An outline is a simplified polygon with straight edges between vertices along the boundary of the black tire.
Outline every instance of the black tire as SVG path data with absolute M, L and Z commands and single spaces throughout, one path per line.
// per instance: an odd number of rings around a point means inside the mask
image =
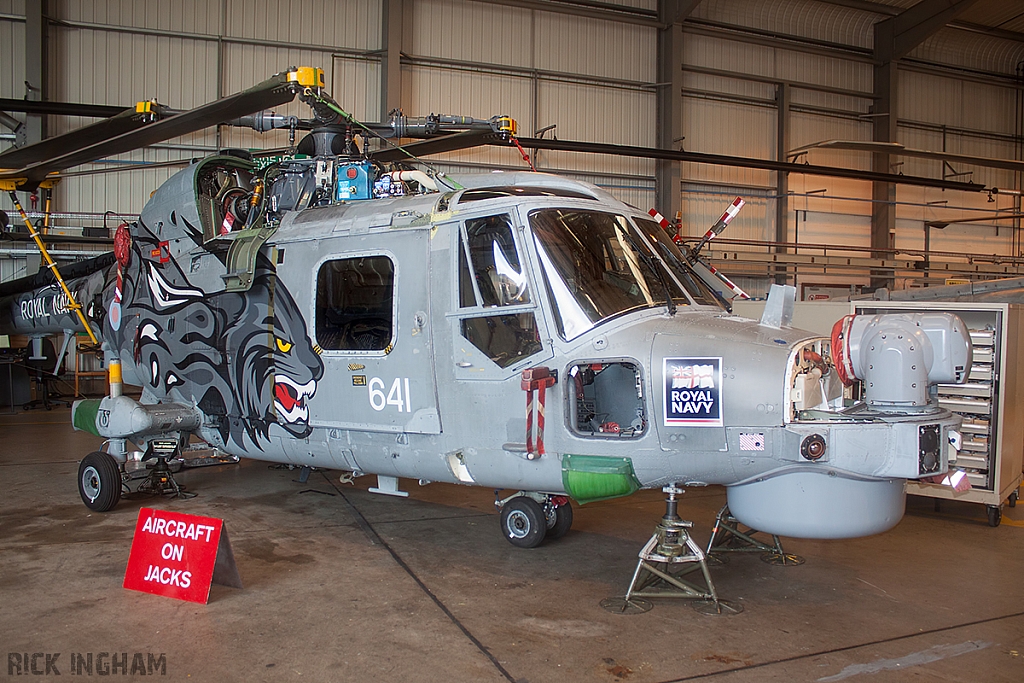
M 1008 506 L 1015 509 L 1018 499 L 1018 491 L 1016 490 L 1009 495 L 1008 500 Z
M 552 508 L 552 513 L 546 516 L 547 529 L 546 538 L 556 540 L 565 536 L 572 526 L 573 518 L 573 509 L 568 501 L 557 507 Z
M 547 530 L 546 518 L 542 506 L 530 497 L 518 496 L 507 503 L 503 506 L 500 517 L 502 531 L 506 539 L 515 546 L 525 548 L 535 548 L 544 540 Z
M 1001 520 L 1001 510 L 999 506 L 990 506 L 987 507 L 988 523 L 990 527 L 999 527 Z
M 81 461 L 78 476 L 78 482 L 79 490 L 82 500 L 89 509 L 100 512 L 105 512 L 114 508 L 120 500 L 122 491 L 122 479 L 118 464 L 110 454 L 97 451 L 89 454 Z

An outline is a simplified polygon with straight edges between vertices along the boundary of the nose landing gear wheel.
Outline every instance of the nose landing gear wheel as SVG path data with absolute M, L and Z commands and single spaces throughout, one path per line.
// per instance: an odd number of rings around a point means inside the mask
M 539 503 L 531 498 L 524 496 L 517 496 L 502 507 L 500 518 L 502 531 L 508 541 L 517 547 L 528 548 L 535 548 L 543 541 L 548 530 L 546 517 L 543 509 Z
M 100 512 L 105 512 L 114 508 L 120 500 L 122 491 L 122 482 L 121 473 L 117 462 L 109 454 L 97 451 L 89 454 L 81 461 L 78 476 L 78 482 L 79 490 L 82 500 L 89 509 Z

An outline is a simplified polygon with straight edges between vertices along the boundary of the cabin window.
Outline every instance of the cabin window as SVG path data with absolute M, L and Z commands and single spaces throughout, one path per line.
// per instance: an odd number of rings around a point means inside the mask
M 642 376 L 637 364 L 626 361 L 614 362 L 579 362 L 569 367 L 567 389 L 571 394 L 571 407 L 568 417 L 572 431 L 581 436 L 616 438 L 628 438 L 640 436 L 646 431 L 647 423 Z
M 458 291 L 459 305 L 468 315 L 460 321 L 460 334 L 501 368 L 508 367 L 542 349 L 534 311 L 516 310 L 512 307 L 532 307 L 527 277 L 515 240 L 511 216 L 506 213 L 467 220 L 460 231 L 458 255 Z M 511 309 L 495 315 L 494 308 Z
M 317 275 L 315 330 L 317 342 L 324 350 L 375 351 L 385 350 L 391 345 L 394 328 L 394 265 L 389 257 L 380 255 L 333 260 L 323 263 Z

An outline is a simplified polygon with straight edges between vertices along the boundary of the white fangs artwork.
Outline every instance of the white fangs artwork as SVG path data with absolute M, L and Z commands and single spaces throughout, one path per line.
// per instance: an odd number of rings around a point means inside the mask
M 292 423 L 308 421 L 308 409 L 306 401 L 314 395 L 316 388 L 316 380 L 311 380 L 303 385 L 299 385 L 286 375 L 276 374 L 275 379 L 274 404 L 277 415 L 286 422 Z M 279 393 L 278 388 L 281 384 L 291 388 L 292 392 L 284 390 L 284 397 Z

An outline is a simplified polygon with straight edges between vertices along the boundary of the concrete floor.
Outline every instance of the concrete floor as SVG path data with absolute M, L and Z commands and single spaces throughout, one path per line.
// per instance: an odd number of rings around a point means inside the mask
M 612 681 L 649 682 L 686 681 L 1020 681 L 1024 671 L 1024 506 L 1004 509 L 1003 525 L 989 528 L 983 507 L 948 502 L 937 514 L 930 500 L 910 499 L 908 515 L 895 530 L 875 537 L 841 542 L 785 541 L 786 549 L 807 558 L 803 566 L 779 567 L 762 563 L 756 555 L 736 556 L 712 571 L 721 596 L 746 608 L 739 616 L 704 616 L 684 602 L 661 600 L 649 613 L 621 616 L 600 608 L 601 599 L 624 594 L 640 549 L 664 510 L 660 491 L 576 508 L 575 527 L 564 539 L 532 550 L 515 549 L 501 537 L 490 490 L 402 481 L 412 495 L 406 501 L 368 493 L 373 477 L 342 486 L 333 472 L 314 472 L 306 484 L 297 483 L 298 473 L 256 462 L 189 470 L 178 479 L 200 495 L 190 500 L 124 501 L 110 514 L 91 513 L 81 502 L 76 487 L 77 461 L 100 444 L 98 439 L 70 429 L 67 409 L 0 416 L 0 558 L 0 647 L 9 657 L 0 677 L 9 676 L 11 653 L 62 653 L 56 662 L 62 676 L 32 676 L 36 680 L 64 680 L 72 652 L 165 653 L 167 681 Z M 245 588 L 213 587 L 208 606 L 127 591 L 121 585 L 138 510 L 142 505 L 224 518 Z M 686 492 L 679 513 L 696 523 L 694 537 L 705 544 L 725 491 L 716 487 Z

